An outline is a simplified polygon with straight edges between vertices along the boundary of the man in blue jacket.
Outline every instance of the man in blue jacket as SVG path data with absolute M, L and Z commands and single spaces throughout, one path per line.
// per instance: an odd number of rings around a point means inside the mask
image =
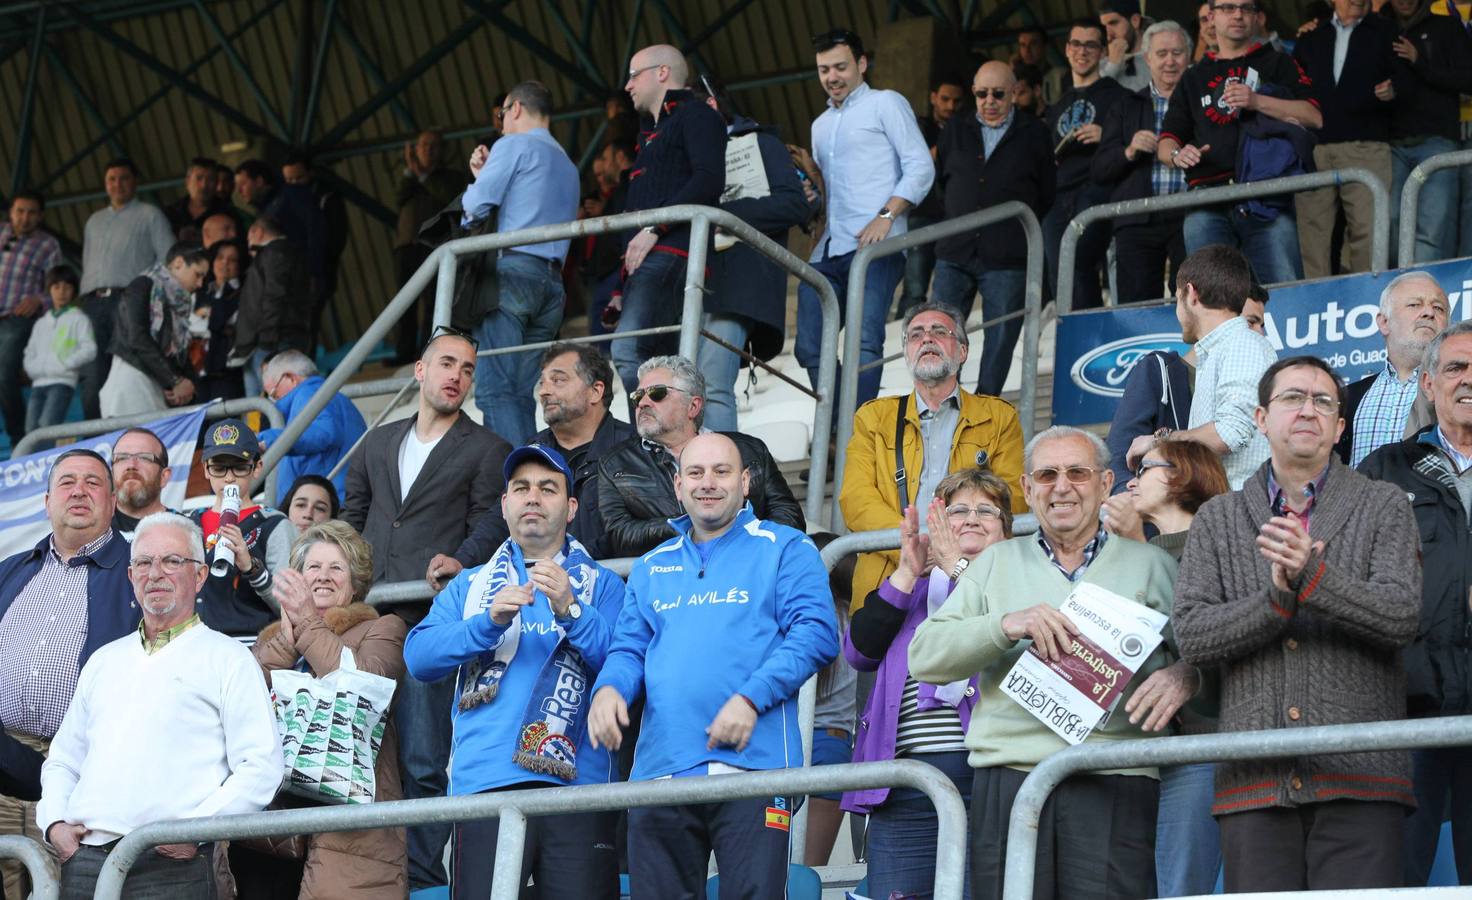
M 49 471 L 45 507 L 53 531 L 33 547 L 0 562 L 0 719 L 8 736 L 44 754 L 71 701 L 81 668 L 95 650 L 137 628 L 141 617 L 128 576 L 129 545 L 111 527 L 114 504 L 112 475 L 105 459 L 90 449 L 72 449 L 59 455 Z M 0 834 L 17 834 L 39 839 L 33 804 L 0 795 Z M 5 893 L 11 897 L 23 897 L 21 867 L 5 865 Z
M 367 430 L 365 421 L 351 400 L 341 394 L 336 394 L 297 439 L 279 464 L 277 505 L 281 504 L 298 476 L 311 474 L 325 477 Z M 309 403 L 324 380 L 311 358 L 297 350 L 285 350 L 269 358 L 262 369 L 261 379 L 268 398 L 275 402 L 289 425 Z M 278 438 L 283 429 L 271 428 L 260 433 L 261 442 L 267 447 Z M 332 479 L 340 498 L 345 495 L 345 466 Z
M 450 784 L 450 795 L 614 781 L 614 768 L 607 749 L 588 744 L 587 715 L 591 681 L 603 664 L 624 598 L 624 584 L 565 532 L 578 509 L 571 470 L 559 452 L 535 443 L 514 450 L 506 459 L 502 509 L 511 534 L 484 565 L 462 571 L 436 598 L 428 615 L 409 633 L 403 653 L 411 676 L 433 682 L 458 671 Z M 615 900 L 618 895 L 618 863 L 615 847 L 616 812 L 537 817 L 528 823 L 521 884 L 532 871 L 543 896 Z M 450 883 L 454 900 L 484 900 L 494 877 L 498 822 L 493 819 L 458 823 L 454 827 Z
M 629 721 L 628 706 L 643 693 L 647 696 L 632 781 L 794 767 L 802 765 L 796 694 L 803 683 L 838 654 L 838 632 L 826 573 L 815 545 L 800 530 L 758 519 L 744 499 L 749 480 L 736 445 L 725 434 L 709 433 L 693 438 L 682 451 L 675 485 L 687 515 L 673 521 L 678 534 L 641 557 L 629 575 L 628 593 L 615 638 L 594 689 L 588 727 L 595 746 L 618 749 Z M 630 810 L 628 850 L 632 890 L 641 899 L 702 896 L 708 856 L 714 851 L 723 882 L 722 896 L 782 897 L 786 884 L 791 806 L 786 797 L 766 797 L 718 803 Z

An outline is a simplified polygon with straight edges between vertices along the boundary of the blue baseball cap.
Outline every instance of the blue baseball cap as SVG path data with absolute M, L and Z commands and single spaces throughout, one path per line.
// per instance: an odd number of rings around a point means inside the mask
M 503 477 L 506 482 L 510 482 L 514 472 L 523 462 L 532 461 L 541 463 L 557 470 L 564 474 L 570 495 L 574 485 L 574 476 L 566 460 L 557 450 L 542 444 L 532 443 L 515 449 L 508 456 L 503 467 Z
M 207 460 L 223 456 L 238 458 L 246 462 L 254 462 L 260 458 L 263 452 L 256 434 L 243 420 L 236 418 L 226 418 L 207 427 L 201 458 Z

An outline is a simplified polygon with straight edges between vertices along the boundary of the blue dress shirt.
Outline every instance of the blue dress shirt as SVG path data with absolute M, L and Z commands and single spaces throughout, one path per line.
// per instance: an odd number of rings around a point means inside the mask
M 569 222 L 577 217 L 580 183 L 576 167 L 546 129 L 533 129 L 526 132 L 506 135 L 496 141 L 486 162 L 473 184 L 466 190 L 462 201 L 464 212 L 462 224 L 466 226 L 489 216 L 493 208 L 499 208 L 498 232 L 508 232 L 531 227 Z M 515 248 L 520 252 L 555 261 L 565 259 L 571 241 L 562 240 Z

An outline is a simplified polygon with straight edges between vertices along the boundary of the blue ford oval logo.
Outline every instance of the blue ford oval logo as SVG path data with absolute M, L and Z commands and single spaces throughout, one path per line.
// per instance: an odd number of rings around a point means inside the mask
M 1082 390 L 1105 397 L 1118 398 L 1122 395 L 1127 378 L 1137 362 L 1150 352 L 1172 350 L 1182 354 L 1189 349 L 1178 333 L 1154 333 L 1126 338 L 1100 346 L 1077 360 L 1070 371 L 1070 376 L 1074 384 Z

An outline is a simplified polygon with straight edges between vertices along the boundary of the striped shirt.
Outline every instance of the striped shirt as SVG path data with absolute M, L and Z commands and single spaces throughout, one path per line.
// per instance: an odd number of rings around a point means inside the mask
M 1416 368 L 1408 379 L 1401 381 L 1393 366 L 1387 361 L 1384 369 L 1379 372 L 1359 404 L 1354 417 L 1350 466 L 1356 468 L 1373 451 L 1387 444 L 1403 439 L 1407 419 L 1416 400 L 1421 370 Z
M 957 709 L 945 704 L 933 709 L 919 710 L 918 705 L 919 683 L 912 677 L 907 676 L 900 703 L 895 751 L 896 757 L 927 753 L 965 751 L 964 734 Z
M 24 236 L 18 236 L 10 223 L 0 224 L 0 316 L 10 315 L 16 306 L 26 297 L 35 297 L 47 305 L 44 293 L 44 277 L 47 269 L 64 262 L 58 240 L 49 233 L 36 230 Z
M 75 691 L 79 672 L 79 661 L 88 631 L 88 580 L 91 569 L 85 559 L 100 550 L 113 536 L 111 529 L 81 548 L 69 561 L 63 561 L 55 549 L 54 537 L 46 550 L 41 569 L 19 592 L 0 622 L 0 719 L 8 729 L 47 739 L 55 735 Z
M 1189 423 L 1191 430 L 1211 422 L 1229 451 L 1222 460 L 1231 488 L 1237 491 L 1269 457 L 1270 449 L 1265 436 L 1257 428 L 1254 417 L 1257 404 L 1257 389 L 1261 377 L 1276 360 L 1276 353 L 1266 337 L 1252 330 L 1245 319 L 1239 316 L 1227 320 L 1199 339 L 1196 345 L 1198 365 Z
M 1186 191 L 1185 170 L 1172 165 L 1166 165 L 1157 158 L 1152 165 L 1151 181 L 1154 195 L 1161 196 Z M 1160 94 L 1157 90 L 1152 79 L 1149 87 L 1154 113 L 1154 129 L 1157 135 L 1161 132 L 1165 116 L 1169 103 L 1169 96 Z

